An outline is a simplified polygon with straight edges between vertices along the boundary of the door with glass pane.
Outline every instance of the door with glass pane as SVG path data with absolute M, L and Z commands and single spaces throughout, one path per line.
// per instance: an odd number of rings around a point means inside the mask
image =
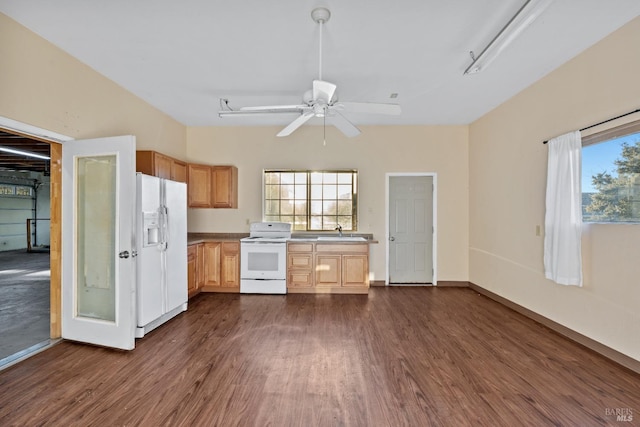
M 63 231 L 62 254 L 63 273 L 62 294 L 62 337 L 66 339 L 122 349 L 133 349 L 135 342 L 135 268 L 134 235 L 135 179 L 135 136 L 118 137 L 71 141 L 63 143 L 62 214 Z

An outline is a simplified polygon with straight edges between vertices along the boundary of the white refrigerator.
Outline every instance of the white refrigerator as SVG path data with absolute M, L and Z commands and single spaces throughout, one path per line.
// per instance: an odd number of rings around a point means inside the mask
M 135 337 L 139 338 L 187 309 L 187 193 L 186 184 L 137 173 L 136 180 L 136 284 L 137 323 Z

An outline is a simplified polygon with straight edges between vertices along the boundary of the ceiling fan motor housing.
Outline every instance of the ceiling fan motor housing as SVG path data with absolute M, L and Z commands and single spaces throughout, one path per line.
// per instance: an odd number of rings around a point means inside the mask
M 314 100 L 313 95 L 313 91 L 310 89 L 304 92 L 302 99 L 304 104 L 311 106 L 319 100 Z M 338 94 L 336 90 L 333 95 L 331 99 L 332 100 L 324 100 L 328 105 L 332 105 L 336 103 L 338 100 Z
M 319 7 L 312 10 L 311 15 L 312 19 L 317 23 L 325 23 L 329 20 L 331 15 L 330 11 L 326 8 L 322 7 Z

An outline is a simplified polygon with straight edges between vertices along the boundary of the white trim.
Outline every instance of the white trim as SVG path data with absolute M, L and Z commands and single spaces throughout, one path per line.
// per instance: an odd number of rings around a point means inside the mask
M 433 277 L 433 286 L 437 286 L 437 235 L 438 231 L 437 222 L 437 173 L 433 172 L 416 172 L 412 173 L 385 173 L 385 245 L 386 249 L 385 260 L 385 286 L 389 286 L 389 278 L 390 274 L 389 269 L 389 257 L 390 253 L 389 248 L 389 201 L 389 185 L 391 177 L 400 177 L 404 176 L 409 177 L 413 177 L 420 176 L 433 178 L 433 224 L 432 247 Z
M 0 128 L 11 130 L 30 136 L 41 138 L 54 142 L 62 143 L 66 141 L 73 140 L 73 138 L 31 125 L 0 116 Z

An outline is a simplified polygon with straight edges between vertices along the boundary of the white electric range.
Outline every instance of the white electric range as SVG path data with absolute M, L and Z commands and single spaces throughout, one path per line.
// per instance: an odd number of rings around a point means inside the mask
M 240 293 L 279 294 L 286 294 L 286 260 L 287 256 L 286 243 L 291 237 L 291 224 L 278 222 L 258 222 L 250 224 L 250 237 L 241 239 L 241 254 Z

